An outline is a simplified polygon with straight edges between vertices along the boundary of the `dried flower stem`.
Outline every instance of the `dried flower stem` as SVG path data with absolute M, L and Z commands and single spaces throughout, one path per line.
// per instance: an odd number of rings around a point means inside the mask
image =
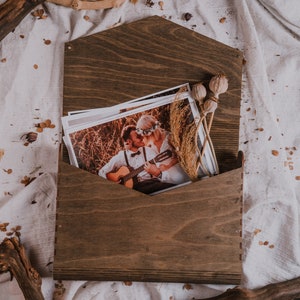
M 204 155 L 206 146 L 208 141 L 213 157 L 214 161 L 215 161 L 216 169 L 216 173 L 219 173 L 219 170 L 216 155 L 214 149 L 214 147 L 212 141 L 210 137 L 210 128 L 211 130 L 214 114 L 214 112 L 212 112 L 210 118 L 209 123 L 207 126 L 207 121 L 205 117 L 204 121 L 205 137 L 202 148 L 201 155 L 201 160 Z
M 189 105 L 182 105 L 182 101 L 178 101 L 181 91 L 179 91 L 176 96 L 175 99 L 171 105 L 170 112 L 170 125 L 172 134 L 171 138 L 171 142 L 178 156 L 179 161 L 182 167 L 192 180 L 196 180 L 199 179 L 199 169 L 201 168 L 202 172 L 207 175 L 210 176 L 209 172 L 201 160 L 199 163 L 199 157 L 201 159 L 201 151 L 198 145 L 198 139 L 199 129 L 205 116 L 203 114 L 197 124 L 194 122 L 188 123 L 186 121 L 190 119 L 191 113 Z
M 196 165 L 197 159 L 195 155 L 197 149 L 196 144 L 193 140 L 194 133 L 196 126 L 195 128 L 194 124 L 189 124 L 186 128 L 182 135 L 182 143 L 180 148 L 180 152 L 181 156 L 180 161 L 181 165 L 186 172 L 190 177 L 192 180 L 196 180 L 198 178 L 198 174 L 197 171 L 194 166 Z
M 205 118 L 205 126 L 204 124 L 205 132 L 205 137 L 201 153 L 201 157 L 203 157 L 207 143 L 208 141 L 210 146 L 212 145 L 212 142 L 210 136 L 210 132 L 212 125 L 214 114 L 214 112 L 212 112 L 210 118 L 209 123 L 207 126 L 207 122 Z
M 209 98 L 209 99 L 205 101 L 203 106 L 204 108 L 202 112 L 203 113 L 207 116 L 207 114 L 210 114 L 210 118 L 208 126 L 207 125 L 205 121 L 205 138 L 202 149 L 200 162 L 204 154 L 207 143 L 208 142 L 209 144 L 217 167 L 218 169 L 218 166 L 213 144 L 210 137 L 210 131 L 211 129 L 214 116 L 215 109 L 217 108 L 218 104 L 219 95 L 226 92 L 228 88 L 228 80 L 226 76 L 222 74 L 217 74 L 210 79 L 209 86 L 210 90 L 213 92 L 213 96 Z M 216 171 L 219 172 L 219 170 Z
M 184 105 L 179 99 L 181 91 L 180 89 L 171 105 L 170 110 L 170 125 L 172 134 L 171 138 L 171 142 L 177 154 L 180 164 L 185 171 L 192 180 L 196 180 L 198 177 L 197 171 L 195 168 L 197 161 L 197 156 L 194 154 L 197 153 L 195 138 L 196 127 L 194 123 L 187 123 L 187 120 L 189 120 L 191 114 L 189 105 Z
M 218 101 L 219 95 L 226 92 L 228 88 L 228 80 L 226 76 L 222 74 L 217 74 L 210 79 L 209 88 L 213 95 L 206 100 L 204 100 L 207 93 L 205 87 L 202 83 L 195 84 L 192 89 L 192 97 L 197 101 L 200 108 L 200 118 L 198 122 L 196 120 L 190 124 L 183 123 L 183 120 L 187 120 L 190 115 L 190 111 L 187 116 L 187 107 L 182 106 L 178 100 L 179 96 L 182 91 L 178 92 L 174 101 L 171 106 L 170 113 L 171 119 L 170 123 L 172 135 L 172 143 L 178 155 L 181 165 L 192 180 L 198 179 L 201 168 L 202 173 L 208 176 L 214 175 L 208 170 L 203 161 L 203 159 L 207 145 L 208 143 L 215 163 L 216 173 L 219 173 L 217 160 L 212 141 L 210 137 L 210 131 L 213 123 L 214 113 L 218 106 Z M 205 137 L 201 148 L 200 150 L 198 140 L 200 127 L 203 126 Z M 207 122 L 208 114 L 210 117 L 208 124 Z
M 196 165 L 197 174 L 199 170 L 200 167 L 202 169 L 203 173 L 207 175 L 207 176 L 211 176 L 210 172 L 207 169 L 204 165 L 203 162 L 204 147 L 203 145 L 202 150 L 199 149 L 198 144 L 198 140 L 199 130 L 204 120 L 204 124 L 206 124 L 206 115 L 204 114 L 203 113 L 196 127 L 195 136 L 195 144 L 197 145 L 196 149 L 198 153 L 198 157 Z M 206 141 L 207 134 L 205 129 L 205 139 Z M 206 127 L 205 125 L 204 127 Z

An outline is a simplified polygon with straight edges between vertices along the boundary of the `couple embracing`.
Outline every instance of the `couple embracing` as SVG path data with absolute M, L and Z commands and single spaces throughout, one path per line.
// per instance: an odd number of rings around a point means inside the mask
M 136 125 L 128 125 L 123 128 L 121 135 L 122 140 L 124 144 L 124 150 L 122 150 L 116 155 L 111 158 L 109 162 L 100 169 L 98 174 L 103 177 L 139 191 L 146 194 L 149 194 L 169 188 L 185 182 L 189 181 L 189 178 L 180 166 L 174 150 L 169 141 L 170 133 L 162 128 L 156 118 L 150 115 L 145 114 L 140 117 Z

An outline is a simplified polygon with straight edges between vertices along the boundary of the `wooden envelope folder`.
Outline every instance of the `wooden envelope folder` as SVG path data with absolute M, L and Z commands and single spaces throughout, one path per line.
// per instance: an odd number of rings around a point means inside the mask
M 238 154 L 242 56 L 241 52 L 162 18 L 154 16 L 73 41 L 65 45 L 64 87 L 64 115 L 67 111 L 109 106 L 188 82 L 192 84 L 200 81 L 207 83 L 212 76 L 218 73 L 225 73 L 229 80 L 228 93 L 220 96 L 220 102 L 215 116 L 211 135 L 222 174 L 153 196 L 142 194 L 70 165 L 65 150 L 61 156 L 59 167 L 54 274 L 54 279 L 77 280 L 118 280 L 238 284 L 241 277 L 241 254 L 242 169 Z

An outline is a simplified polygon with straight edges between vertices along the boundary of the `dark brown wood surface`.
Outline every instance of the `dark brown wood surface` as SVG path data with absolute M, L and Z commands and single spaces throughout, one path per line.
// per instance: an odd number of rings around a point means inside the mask
M 227 93 L 220 95 L 220 103 L 215 115 L 211 133 L 220 167 L 221 172 L 232 169 L 235 162 L 238 150 L 241 86 L 242 61 L 243 57 L 241 52 L 190 30 L 159 17 L 152 17 L 114 28 L 101 33 L 74 40 L 65 46 L 64 91 L 64 114 L 71 110 L 104 107 L 126 101 L 181 84 L 188 82 L 192 84 L 202 81 L 207 85 L 211 77 L 218 73 L 223 73 L 229 78 L 229 88 Z
M 106 180 L 69 165 L 66 158 L 60 164 L 58 187 L 56 248 L 54 267 L 54 277 L 58 279 L 119 280 L 223 283 L 238 284 L 241 276 L 241 223 L 242 169 L 237 166 L 242 56 L 241 52 L 159 17 L 151 17 L 97 34 L 70 42 L 65 46 L 64 114 L 72 110 L 110 106 L 125 101 L 187 82 L 192 84 L 202 80 L 206 85 L 213 74 L 225 73 L 229 80 L 229 91 L 221 95 L 219 107 L 214 120 L 212 137 L 222 173 L 223 174 L 154 196 L 148 196 Z
M 44 0 L 7 0 L 0 5 L 0 41 L 16 27 L 32 9 L 46 1 Z
M 59 198 L 57 210 L 57 236 L 54 275 L 56 279 L 165 281 L 239 283 L 241 271 L 240 250 L 241 188 L 241 168 L 223 174 L 154 196 L 145 195 L 94 175 L 62 162 L 60 166 L 61 171 L 59 181 Z

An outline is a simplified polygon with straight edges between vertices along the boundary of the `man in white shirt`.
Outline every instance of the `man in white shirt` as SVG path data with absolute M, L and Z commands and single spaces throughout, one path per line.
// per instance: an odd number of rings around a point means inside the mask
M 136 132 L 136 127 L 133 125 L 129 125 L 124 127 L 121 134 L 122 139 L 124 142 L 125 150 L 120 151 L 118 154 L 111 158 L 109 162 L 100 169 L 98 173 L 102 177 L 117 182 L 146 194 L 152 193 L 174 186 L 174 184 L 161 181 L 162 172 L 160 170 L 155 164 L 154 162 L 157 155 L 153 149 L 146 147 L 143 141 L 143 137 Z M 164 154 L 159 156 L 164 158 Z M 165 154 L 166 158 L 168 158 L 167 153 Z

